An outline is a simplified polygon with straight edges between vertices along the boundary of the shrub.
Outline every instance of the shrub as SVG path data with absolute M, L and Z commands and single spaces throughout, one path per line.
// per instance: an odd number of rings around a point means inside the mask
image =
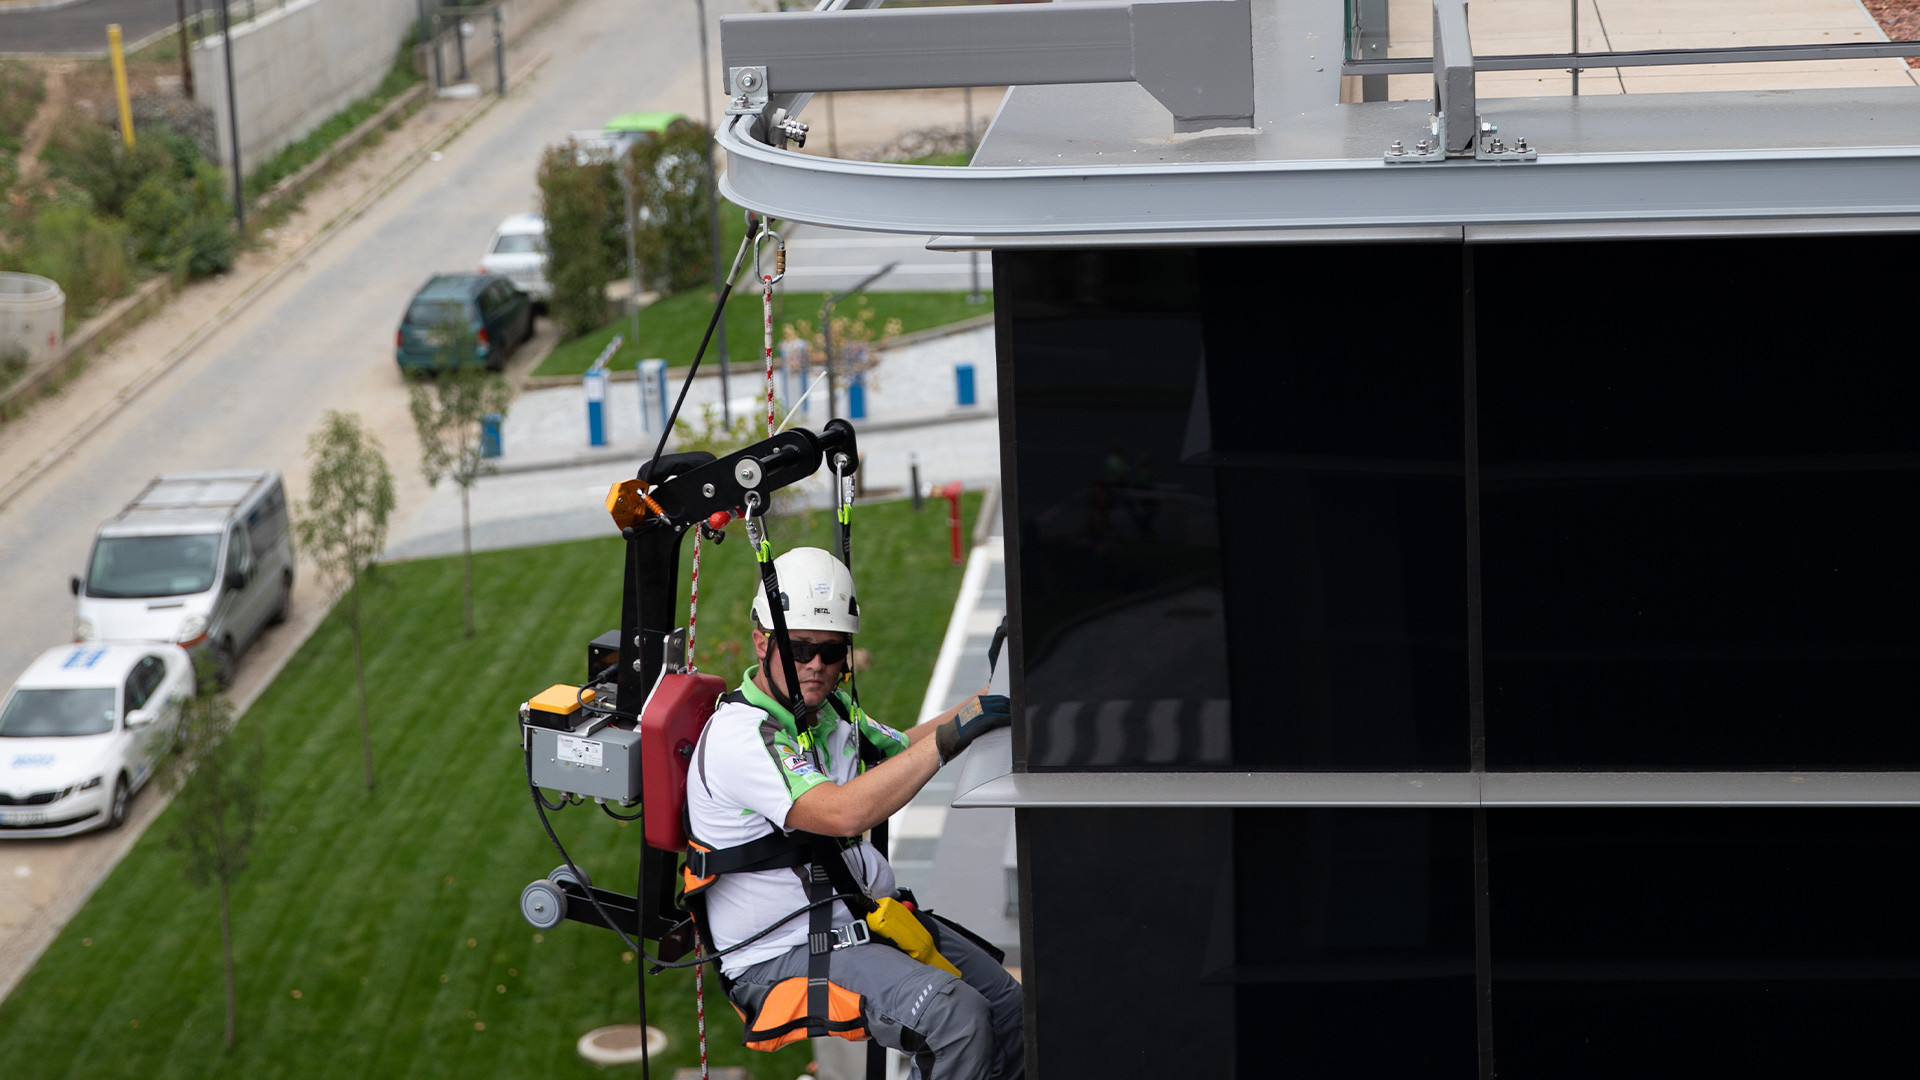
M 635 181 L 636 202 L 645 223 L 636 233 L 636 252 L 646 280 L 652 287 L 670 293 L 698 287 L 709 282 L 711 256 L 710 221 L 705 194 L 707 162 L 705 155 L 710 133 L 703 125 L 679 120 L 660 136 L 640 139 L 631 150 L 625 166 Z
M 68 323 L 76 321 L 102 300 L 121 296 L 129 283 L 126 230 L 123 224 L 91 214 L 86 207 L 72 203 L 55 203 L 47 206 L 32 220 L 25 249 L 25 270 L 58 281 L 67 295 Z
M 553 289 L 548 311 L 569 339 L 596 329 L 606 321 L 605 284 L 619 275 L 624 252 L 619 230 L 624 211 L 610 163 L 585 156 L 572 140 L 546 149 L 537 174 L 547 232 L 548 277 Z
M 56 173 L 83 190 L 96 213 L 123 218 L 133 255 L 142 265 L 198 277 L 223 271 L 232 264 L 237 244 L 229 222 L 230 211 L 222 173 L 203 158 L 193 141 L 165 128 L 141 132 L 135 148 L 129 151 L 115 134 L 96 124 L 84 124 L 60 137 L 61 147 L 53 162 Z
M 42 155 L 52 175 L 84 191 L 96 212 L 113 217 L 124 217 L 126 203 L 141 185 L 155 175 L 182 177 L 168 139 L 139 138 L 134 148 L 128 149 L 114 130 L 70 114 L 66 121 L 57 126 Z

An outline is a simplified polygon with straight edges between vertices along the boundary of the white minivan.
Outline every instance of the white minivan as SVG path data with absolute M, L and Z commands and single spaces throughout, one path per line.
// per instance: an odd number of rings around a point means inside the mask
M 238 657 L 263 628 L 287 616 L 294 580 L 294 561 L 288 508 L 281 475 L 274 471 L 217 471 L 163 476 L 153 479 L 126 507 L 98 528 L 84 575 L 70 579 L 77 603 L 74 637 L 80 642 L 149 641 L 175 642 L 210 661 L 217 683 L 228 686 Z

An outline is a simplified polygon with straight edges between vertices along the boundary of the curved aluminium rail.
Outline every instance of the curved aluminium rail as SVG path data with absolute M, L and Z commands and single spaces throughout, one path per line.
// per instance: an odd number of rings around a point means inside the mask
M 721 189 L 736 204 L 783 219 L 851 229 L 924 235 L 953 234 L 983 238 L 1382 227 L 1563 224 L 1571 222 L 1670 222 L 1735 219 L 1858 218 L 1920 214 L 1920 145 L 1555 155 L 1550 133 L 1540 134 L 1541 160 L 1524 164 L 1458 161 L 1441 166 L 1387 166 L 1378 160 L 1248 161 L 1085 167 L 937 167 L 856 162 L 781 151 L 751 138 L 752 117 L 740 117 L 720 131 L 718 142 L 729 158 Z

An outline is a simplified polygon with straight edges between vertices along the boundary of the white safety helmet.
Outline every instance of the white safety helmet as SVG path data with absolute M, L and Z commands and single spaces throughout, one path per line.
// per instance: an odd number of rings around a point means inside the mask
M 785 622 L 789 630 L 828 631 L 855 634 L 859 632 L 859 610 L 851 572 L 834 555 L 820 548 L 800 547 L 789 551 L 773 560 L 784 607 Z M 764 587 L 757 587 L 751 610 L 759 627 L 771 631 L 774 625 Z

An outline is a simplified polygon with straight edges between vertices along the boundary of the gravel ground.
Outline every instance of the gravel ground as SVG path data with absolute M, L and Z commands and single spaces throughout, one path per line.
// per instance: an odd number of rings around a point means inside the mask
M 1898 41 L 1920 39 L 1920 0 L 1863 0 L 1864 7 L 1873 16 L 1890 40 Z M 1920 57 L 1909 57 L 1905 60 L 1910 67 L 1920 68 Z

